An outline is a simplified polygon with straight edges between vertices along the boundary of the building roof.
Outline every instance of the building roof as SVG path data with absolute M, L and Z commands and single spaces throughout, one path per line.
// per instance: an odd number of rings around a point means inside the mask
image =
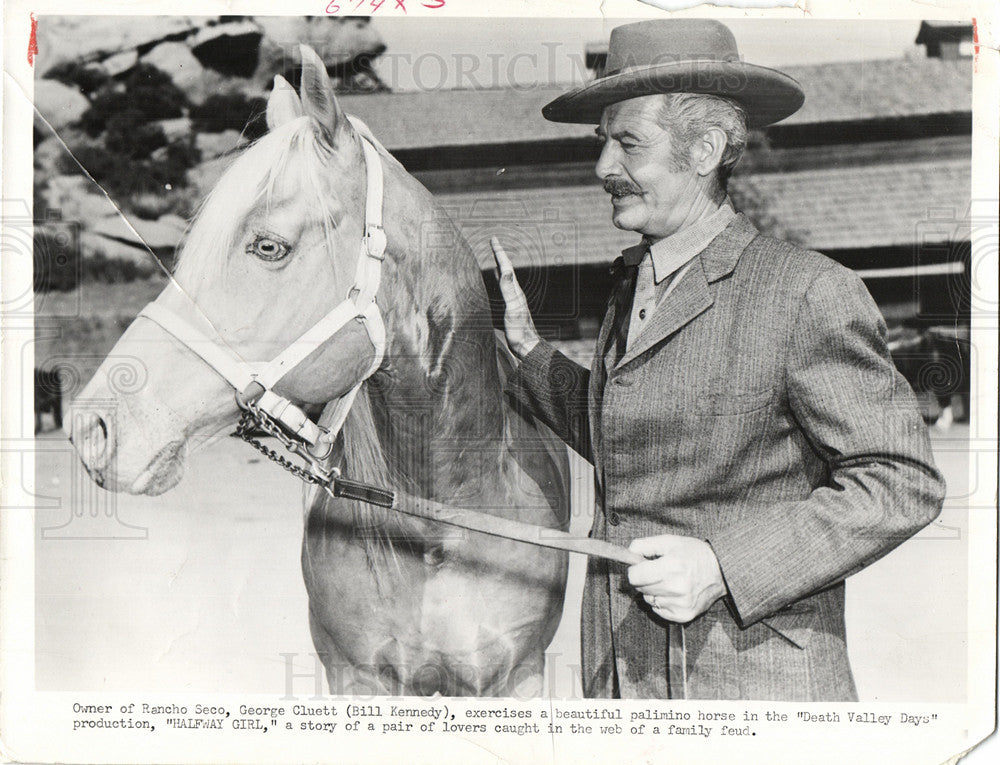
M 776 225 L 807 247 L 823 251 L 909 246 L 923 240 L 924 231 L 930 231 L 936 241 L 967 239 L 969 231 L 950 226 L 942 234 L 941 218 L 961 219 L 968 208 L 971 192 L 970 165 L 967 160 L 935 160 L 929 161 L 744 176 L 733 179 L 734 189 L 758 197 Z M 493 268 L 488 237 L 497 235 L 518 267 L 592 265 L 609 264 L 622 249 L 637 242 L 637 234 L 616 229 L 610 222 L 611 207 L 607 196 L 599 185 L 509 190 L 486 194 L 456 193 L 436 195 L 462 227 L 483 268 Z M 858 193 L 859 189 L 877 190 L 877 193 Z M 923 223 L 936 221 L 930 230 Z
M 339 97 L 340 103 L 346 111 L 363 119 L 383 144 L 391 151 L 442 146 L 466 146 L 594 137 L 594 127 L 550 122 L 541 118 L 541 107 L 561 93 L 561 88 L 547 87 L 522 91 L 509 89 L 455 90 L 437 90 L 371 94 Z
M 935 41 L 945 40 L 972 39 L 974 33 L 972 23 L 955 20 L 925 20 L 921 23 L 915 43 L 919 45 Z
M 593 126 L 548 122 L 541 117 L 541 107 L 569 87 L 548 85 L 522 89 L 439 90 L 342 96 L 341 102 L 346 110 L 362 118 L 390 150 L 416 149 L 445 146 L 470 146 L 568 139 L 586 139 L 593 136 Z M 801 83 L 807 95 L 801 111 L 779 124 L 785 126 L 971 112 L 972 73 L 970 60 L 917 59 L 868 61 L 785 67 L 785 71 Z
M 911 60 L 894 60 L 829 64 L 790 68 L 789 73 L 801 83 L 806 93 L 805 103 L 799 111 L 780 124 L 787 125 L 894 118 L 972 111 L 972 61 L 920 58 Z
M 777 173 L 743 177 L 738 180 L 744 189 L 754 192 L 766 202 L 767 212 L 811 248 L 822 250 L 854 249 L 913 245 L 929 232 L 925 224 L 945 218 L 960 220 L 967 214 L 971 197 L 971 162 L 967 159 L 952 159 L 842 168 L 831 168 L 783 174 Z M 968 238 L 968 230 L 956 228 L 946 236 L 956 240 Z M 939 227 L 936 223 L 934 236 L 940 238 Z

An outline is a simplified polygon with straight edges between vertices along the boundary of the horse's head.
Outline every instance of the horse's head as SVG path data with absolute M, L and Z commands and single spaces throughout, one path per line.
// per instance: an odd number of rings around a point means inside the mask
M 201 207 L 178 259 L 174 279 L 154 303 L 223 345 L 234 358 L 256 363 L 273 359 L 348 296 L 354 283 L 365 221 L 366 177 L 362 139 L 338 105 L 322 61 L 305 47 L 300 94 L 278 77 L 266 108 L 269 133 L 248 148 L 233 162 Z M 142 315 L 130 326 L 75 404 L 67 429 L 89 473 L 102 487 L 134 493 L 160 494 L 181 478 L 185 453 L 193 438 L 211 435 L 235 423 L 239 412 L 232 383 L 159 324 Z M 330 402 L 350 391 L 369 370 L 377 354 L 364 325 L 351 319 L 273 386 L 274 392 L 299 405 Z M 115 385 L 123 358 L 137 364 L 128 389 Z

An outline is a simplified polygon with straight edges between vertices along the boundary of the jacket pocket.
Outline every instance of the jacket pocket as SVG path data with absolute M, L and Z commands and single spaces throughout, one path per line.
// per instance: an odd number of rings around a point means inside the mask
M 746 392 L 710 391 L 702 395 L 698 396 L 695 411 L 698 415 L 707 416 L 718 416 L 749 413 L 765 408 L 774 400 L 776 393 L 774 387 L 760 390 Z
M 817 612 L 811 609 L 805 609 L 800 606 L 794 605 L 787 610 L 779 612 L 770 617 L 761 620 L 761 622 L 794 646 L 801 649 L 805 649 L 815 631 Z

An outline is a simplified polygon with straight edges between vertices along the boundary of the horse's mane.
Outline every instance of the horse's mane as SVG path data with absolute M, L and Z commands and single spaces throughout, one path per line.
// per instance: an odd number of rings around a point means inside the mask
M 398 492 L 409 492 L 413 490 L 409 478 L 392 469 L 388 463 L 381 443 L 366 381 L 345 420 L 342 430 L 344 441 L 344 469 L 349 477 L 375 486 L 392 487 Z M 395 546 L 400 543 L 425 538 L 427 522 L 379 507 L 353 502 L 352 507 L 356 532 L 363 536 L 369 564 L 378 575 L 389 565 L 398 570 Z M 367 125 L 359 118 L 349 114 L 348 118 L 361 139 L 369 141 L 386 161 L 406 172 L 402 165 L 375 136 Z M 376 574 L 376 583 L 382 578 Z

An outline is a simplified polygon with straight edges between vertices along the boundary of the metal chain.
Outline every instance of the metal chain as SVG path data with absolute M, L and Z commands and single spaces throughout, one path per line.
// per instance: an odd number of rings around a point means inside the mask
M 392 509 L 396 502 L 395 491 L 343 478 L 338 467 L 326 468 L 322 463 L 322 458 L 312 453 L 307 443 L 286 432 L 268 413 L 249 401 L 240 401 L 244 411 L 234 434 L 248 443 L 266 457 L 305 482 L 319 486 L 332 497 L 351 499 Z M 260 428 L 283 444 L 287 450 L 307 462 L 306 466 L 297 465 L 251 436 L 254 428 Z
M 315 484 L 328 489 L 336 476 L 336 471 L 332 472 L 323 468 L 314 456 L 305 451 L 305 444 L 286 434 L 282 428 L 265 412 L 252 403 L 247 402 L 236 430 L 235 435 L 248 443 L 267 458 L 307 483 Z M 259 428 L 277 439 L 287 450 L 308 462 L 308 467 L 299 466 L 251 436 L 255 428 Z

